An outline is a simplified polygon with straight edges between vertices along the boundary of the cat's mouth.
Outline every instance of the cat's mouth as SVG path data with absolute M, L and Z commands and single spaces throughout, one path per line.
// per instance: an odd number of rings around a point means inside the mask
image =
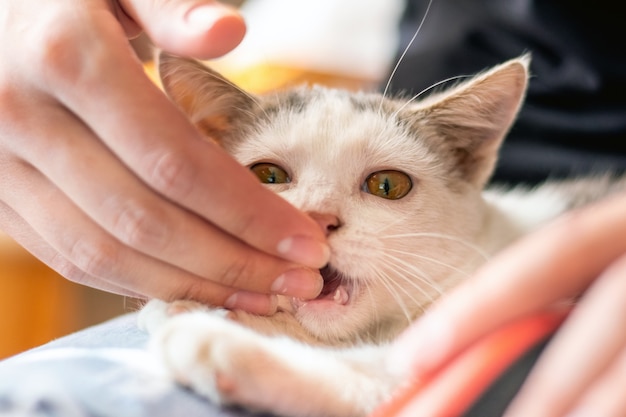
M 340 272 L 335 269 L 332 266 L 328 265 L 319 271 L 323 278 L 324 284 L 319 296 L 314 299 L 309 300 L 297 299 L 292 299 L 292 308 L 298 309 L 307 306 L 311 307 L 315 306 L 320 307 L 324 306 L 337 305 L 343 306 L 348 305 L 351 300 L 353 290 L 349 280 Z
M 346 286 L 342 274 L 329 265 L 319 270 L 321 275 L 322 275 L 324 282 L 323 288 L 319 295 L 315 300 L 331 300 L 339 304 L 343 305 L 347 304 L 350 298 L 350 295 Z

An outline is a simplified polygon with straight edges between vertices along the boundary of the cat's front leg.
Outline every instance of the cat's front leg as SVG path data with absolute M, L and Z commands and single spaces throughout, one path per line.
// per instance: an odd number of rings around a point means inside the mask
M 218 315 L 194 312 L 170 319 L 154 337 L 152 346 L 176 380 L 219 404 L 234 404 L 244 406 L 252 410 L 266 411 L 291 417 L 306 416 L 334 417 L 365 416 L 382 400 L 389 390 L 389 384 L 371 370 L 378 364 L 375 358 L 365 370 L 347 359 L 350 355 L 341 354 L 337 351 L 303 344 L 286 337 L 267 337 Z

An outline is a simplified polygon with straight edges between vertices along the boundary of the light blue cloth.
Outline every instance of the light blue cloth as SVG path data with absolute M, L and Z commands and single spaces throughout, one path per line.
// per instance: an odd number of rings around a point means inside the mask
M 0 416 L 75 417 L 163 417 L 167 416 L 200 417 L 244 417 L 252 414 L 236 409 L 225 409 L 212 404 L 188 390 L 172 383 L 165 377 L 162 369 L 146 350 L 147 334 L 137 327 L 136 313 L 123 316 L 65 337 L 0 362 Z

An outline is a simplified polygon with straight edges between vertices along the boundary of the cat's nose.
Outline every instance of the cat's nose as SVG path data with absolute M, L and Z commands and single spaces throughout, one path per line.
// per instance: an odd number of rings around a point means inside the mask
M 341 226 L 341 222 L 337 216 L 331 214 L 314 212 L 308 212 L 308 215 L 316 221 L 320 227 L 325 233 L 328 236 L 332 232 L 336 230 Z

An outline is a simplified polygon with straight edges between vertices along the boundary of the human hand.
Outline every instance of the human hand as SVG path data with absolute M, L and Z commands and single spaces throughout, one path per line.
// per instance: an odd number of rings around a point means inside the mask
M 188 298 L 264 314 L 274 312 L 277 300 L 270 293 L 283 293 L 304 298 L 317 296 L 323 282 L 316 269 L 327 263 L 328 253 L 324 235 L 315 222 L 260 185 L 256 178 L 214 145 L 202 139 L 190 123 L 148 78 L 126 39 L 145 29 L 156 45 L 172 53 L 207 58 L 221 55 L 239 43 L 246 29 L 238 13 L 212 0 L 94 0 L 77 2 L 72 0 L 7 0 L 0 11 L 0 147 L 0 226 L 41 260 L 71 280 L 116 293 L 166 299 Z
M 395 369 L 408 369 L 417 379 L 433 371 L 474 342 L 508 322 L 577 299 L 574 310 L 549 344 L 506 413 L 506 417 L 531 416 L 553 417 L 562 416 L 626 416 L 626 397 L 622 394 L 626 383 L 626 277 L 626 195 L 622 194 L 580 210 L 566 214 L 546 227 L 524 238 L 504 251 L 487 264 L 473 277 L 444 297 L 419 321 L 395 341 L 388 362 Z M 412 412 L 420 412 L 417 400 Z

